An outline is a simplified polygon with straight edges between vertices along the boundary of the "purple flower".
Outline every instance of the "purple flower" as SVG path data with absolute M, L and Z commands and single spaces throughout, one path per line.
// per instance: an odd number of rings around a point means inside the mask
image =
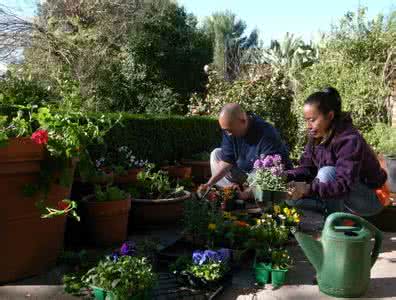
M 194 251 L 192 257 L 194 265 L 195 264 L 201 265 L 204 262 L 202 262 L 204 259 L 204 252 L 199 250 L 195 250 L 197 251 Z
M 263 162 L 263 166 L 266 168 L 269 168 L 274 166 L 274 164 L 272 156 L 268 155 L 269 156 L 266 156 Z
M 281 156 L 279 154 L 275 154 L 274 156 L 273 154 L 273 160 L 276 165 L 277 165 L 281 164 L 282 160 Z
M 263 167 L 263 164 L 261 160 L 259 159 L 257 159 L 254 163 L 254 164 L 253 168 L 255 169 L 259 169 Z
M 219 255 L 216 251 L 210 250 L 206 250 L 204 253 L 204 261 L 203 263 L 210 261 L 211 262 L 216 262 L 220 261 L 220 259 Z
M 120 249 L 120 255 L 123 256 L 133 256 L 135 254 L 136 248 L 136 244 L 132 241 L 128 241 L 124 243 L 123 243 Z

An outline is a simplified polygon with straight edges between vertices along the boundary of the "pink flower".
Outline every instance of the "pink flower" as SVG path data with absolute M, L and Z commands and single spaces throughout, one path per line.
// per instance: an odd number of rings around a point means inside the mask
M 48 132 L 45 130 L 39 129 L 32 134 L 31 138 L 35 143 L 40 144 L 47 144 L 48 142 Z
M 262 161 L 259 159 L 257 159 L 254 163 L 254 169 L 259 169 L 263 167 Z

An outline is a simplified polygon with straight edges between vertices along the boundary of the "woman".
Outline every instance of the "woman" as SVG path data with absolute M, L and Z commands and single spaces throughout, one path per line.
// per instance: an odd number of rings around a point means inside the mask
M 353 125 L 349 115 L 341 111 L 341 99 L 337 90 L 329 86 L 322 91 L 311 94 L 304 103 L 304 117 L 307 125 L 309 140 L 300 161 L 300 166 L 288 171 L 289 189 L 290 199 L 287 204 L 297 207 L 321 211 L 326 215 L 336 212 L 348 212 L 363 216 L 370 216 L 379 213 L 383 207 L 376 195 L 375 190 L 384 185 L 387 175 L 380 165 L 375 154 L 359 132 Z

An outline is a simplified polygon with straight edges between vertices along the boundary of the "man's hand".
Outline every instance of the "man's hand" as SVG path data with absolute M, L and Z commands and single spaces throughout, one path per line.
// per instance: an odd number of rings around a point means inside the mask
M 238 194 L 238 199 L 246 201 L 252 198 L 252 193 L 250 188 L 247 188 L 243 190 L 238 186 L 240 185 L 234 185 L 234 187 Z
M 293 181 L 288 184 L 288 194 L 290 199 L 293 200 L 297 200 L 303 198 L 308 192 L 309 188 L 309 184 L 308 184 L 305 182 L 297 182 Z
M 207 184 L 201 184 L 198 188 L 198 192 L 203 193 L 207 191 L 207 188 L 208 190 L 210 186 L 208 185 L 210 184 L 205 183 Z

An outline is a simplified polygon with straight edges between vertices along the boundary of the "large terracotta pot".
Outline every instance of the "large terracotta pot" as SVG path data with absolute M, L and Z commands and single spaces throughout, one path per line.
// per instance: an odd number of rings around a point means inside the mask
M 36 144 L 28 138 L 14 138 L 9 140 L 8 145 L 0 148 L 0 193 L 2 197 L 0 203 L 0 230 L 1 234 L 0 261 L 0 282 L 12 281 L 37 274 L 54 265 L 58 256 L 63 248 L 65 217 L 58 217 L 50 219 L 41 219 L 40 212 L 34 204 L 43 197 L 38 193 L 31 197 L 23 195 L 23 188 L 28 184 L 34 184 L 38 181 L 41 165 L 46 155 L 44 146 Z M 70 187 L 65 188 L 57 184 L 52 184 L 46 202 L 50 206 L 55 207 L 59 201 L 69 197 Z
M 186 179 L 191 178 L 192 170 L 192 168 L 187 166 L 166 166 L 161 168 L 167 172 L 170 177 L 180 179 Z
M 131 202 L 129 198 L 124 200 L 112 201 L 97 202 L 94 195 L 90 195 L 85 198 L 83 202 L 84 202 L 86 206 L 88 230 L 95 244 L 101 246 L 107 246 L 125 241 L 127 237 L 129 211 L 131 207 Z
M 207 182 L 210 177 L 211 177 L 211 172 L 210 163 L 209 161 L 205 161 L 185 160 L 180 161 L 183 165 L 191 167 L 192 171 L 192 173 L 191 171 L 192 176 L 196 182 L 201 183 Z
M 184 195 L 176 198 L 164 199 L 132 199 L 133 205 L 131 210 L 130 223 L 135 227 L 143 227 L 153 225 L 158 225 L 171 224 L 179 222 L 182 220 L 184 208 L 184 201 L 185 201 L 191 198 L 191 193 L 187 191 L 184 191 Z
M 139 172 L 144 171 L 144 169 L 142 168 L 132 168 L 134 169 L 129 169 L 125 175 L 121 175 L 115 176 L 114 181 L 115 184 L 125 184 L 137 182 L 137 176 Z

